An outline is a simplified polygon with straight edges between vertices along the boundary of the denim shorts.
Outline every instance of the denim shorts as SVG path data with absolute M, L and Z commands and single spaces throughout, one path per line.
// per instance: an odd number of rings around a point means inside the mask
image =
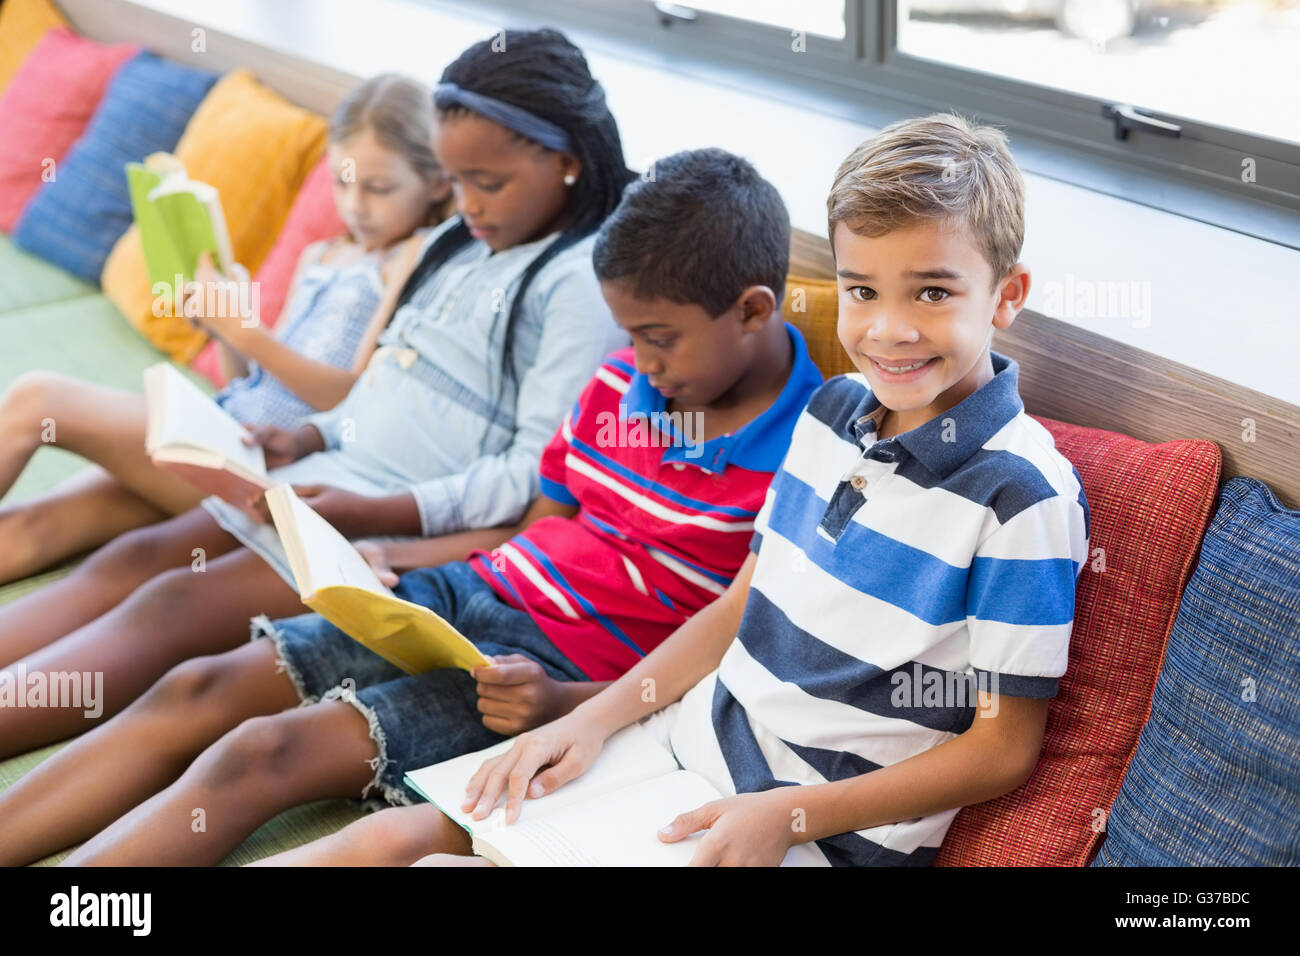
M 465 671 L 452 667 L 410 676 L 354 640 L 317 614 L 312 613 L 273 622 L 264 616 L 252 619 L 252 637 L 271 637 L 286 672 L 305 703 L 341 699 L 353 704 L 365 717 L 377 749 L 374 778 L 361 794 L 363 800 L 375 788 L 390 805 L 405 805 L 424 801 L 403 782 L 404 773 L 493 745 L 505 738 L 484 726 L 477 704 L 476 681 Z M 564 682 L 590 679 L 561 653 L 526 613 L 506 605 L 469 564 L 461 562 L 404 573 L 394 591 L 398 596 L 436 611 L 470 639 L 486 655 L 522 654 L 538 662 L 550 677 Z

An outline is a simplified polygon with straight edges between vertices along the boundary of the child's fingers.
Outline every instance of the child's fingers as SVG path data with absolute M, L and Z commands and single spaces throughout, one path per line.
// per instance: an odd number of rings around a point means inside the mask
M 471 814 L 474 819 L 482 820 L 490 813 L 506 790 L 510 778 L 519 766 L 526 766 L 524 754 L 529 745 L 518 743 L 489 770 L 483 783 L 481 792 Z
M 716 803 L 709 803 L 688 812 L 680 814 L 666 826 L 659 830 L 658 834 L 662 842 L 669 843 L 676 842 L 702 829 L 710 827 L 717 818 Z
M 505 755 L 484 761 L 471 777 L 466 786 L 466 795 L 461 806 L 462 810 L 468 812 L 478 801 L 482 793 L 489 775 L 494 767 L 504 759 Z
M 542 670 L 538 663 L 522 655 L 509 655 L 509 658 L 496 658 L 492 667 L 475 669 L 473 675 L 481 684 L 512 685 L 527 683 L 537 680 Z
M 563 759 L 534 778 L 528 790 L 529 796 L 534 799 L 550 793 L 579 776 L 585 768 L 575 749 L 570 747 Z
M 476 692 L 479 698 L 506 702 L 519 701 L 519 695 L 513 686 L 490 685 L 480 681 L 476 686 Z
M 535 739 L 528 742 L 523 749 L 517 762 L 504 776 L 506 787 L 506 823 L 513 823 L 517 820 L 522 809 L 522 803 L 528 790 L 528 786 L 541 767 L 551 762 L 552 756 L 547 746 L 541 740 Z
M 486 717 L 492 717 L 506 719 L 514 718 L 519 716 L 517 703 L 511 700 L 479 696 L 476 703 L 477 710 Z

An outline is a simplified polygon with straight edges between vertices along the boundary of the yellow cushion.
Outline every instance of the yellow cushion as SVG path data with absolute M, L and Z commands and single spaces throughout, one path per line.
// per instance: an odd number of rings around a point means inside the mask
M 237 70 L 223 77 L 209 93 L 191 119 L 175 151 L 192 179 L 210 184 L 218 189 L 236 260 L 254 274 L 275 241 L 300 186 L 324 152 L 328 126 L 322 118 L 293 105 L 255 80 L 247 70 Z M 153 316 L 153 297 L 137 229 L 134 225 L 116 242 L 100 278 L 105 293 L 148 340 L 183 364 L 190 362 L 207 340 L 180 315 Z
M 0 96 L 8 85 L 12 77 L 50 28 L 69 26 L 50 0 L 5 0 L 0 5 Z
M 838 288 L 836 280 L 818 279 L 789 274 L 787 278 L 785 297 L 782 312 L 785 319 L 798 328 L 803 335 L 811 358 L 826 378 L 856 370 L 837 338 Z

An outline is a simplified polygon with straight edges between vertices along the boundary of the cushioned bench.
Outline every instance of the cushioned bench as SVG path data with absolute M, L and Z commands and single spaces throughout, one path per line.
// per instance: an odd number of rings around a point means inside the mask
M 1042 758 L 1032 778 L 1016 792 L 959 813 L 936 863 L 943 865 L 1300 864 L 1295 820 L 1300 818 L 1300 511 L 1300 477 L 1294 468 L 1300 409 L 1028 311 L 993 346 L 1021 363 L 1021 395 L 1080 473 L 1091 510 L 1091 558 L 1080 579 L 1069 669 L 1050 711 Z M 19 250 L 0 234 L 0 389 L 27 369 L 44 368 L 138 391 L 142 369 L 162 357 L 98 288 Z M 834 334 L 836 295 L 826 240 L 796 232 L 785 315 L 803 329 L 812 355 L 827 376 L 851 370 Z M 266 67 L 284 97 L 324 112 L 355 79 L 316 64 L 261 52 L 247 41 L 225 38 L 201 62 L 207 68 Z M 197 64 L 164 14 L 142 13 L 127 0 L 62 0 L 60 6 L 98 40 L 165 45 L 164 55 Z M 240 864 L 323 835 L 360 816 L 359 803 L 339 800 L 296 809 L 267 824 L 226 860 Z M 289 177 L 306 182 L 275 248 L 267 252 L 272 236 L 258 236 L 265 269 L 280 270 L 282 287 L 303 244 L 338 227 L 321 210 L 329 191 L 303 167 Z M 81 466 L 57 450 L 42 450 L 6 502 L 45 490 Z M 23 14 L 29 29 L 50 27 L 49 0 L 7 0 L 0 16 L 0 88 L 7 79 L 5 21 Z M 160 330 L 133 313 L 134 324 L 184 362 L 201 346 L 184 327 Z M 0 790 L 56 749 L 49 748 L 0 764 Z M 62 568 L 0 589 L 0 604 L 67 572 Z

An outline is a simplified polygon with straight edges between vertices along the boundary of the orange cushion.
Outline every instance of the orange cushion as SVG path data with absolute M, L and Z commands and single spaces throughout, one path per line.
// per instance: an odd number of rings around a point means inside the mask
M 50 29 L 69 26 L 50 0 L 5 0 L 0 5 L 0 94 L 2 94 L 14 75 Z
M 785 298 L 782 308 L 784 318 L 799 329 L 803 335 L 811 358 L 826 378 L 856 370 L 837 338 L 838 287 L 836 280 L 818 279 L 790 274 L 787 278 Z
M 292 280 L 304 250 L 312 243 L 345 235 L 348 229 L 339 215 L 333 196 L 333 174 L 327 157 L 323 157 L 312 171 L 297 196 L 283 228 L 255 277 L 259 287 L 260 322 L 266 329 L 275 327 L 283 310 Z M 216 342 L 208 342 L 191 366 L 217 385 L 224 385 L 225 381 Z
M 235 258 L 252 273 L 256 273 L 272 246 L 307 175 L 323 154 L 328 134 L 324 119 L 293 105 L 255 80 L 247 70 L 237 70 L 222 78 L 199 106 L 174 151 L 192 179 L 210 184 L 218 190 Z M 193 359 L 207 339 L 205 334 L 192 328 L 181 315 L 153 316 L 153 295 L 136 226 L 132 226 L 118 241 L 107 260 L 100 280 L 106 295 L 151 342 L 183 364 Z
M 1067 670 L 1051 703 L 1040 761 L 1029 781 L 1008 795 L 963 809 L 954 820 L 935 861 L 936 865 L 1085 865 L 1097 849 L 1108 815 L 1150 712 L 1154 687 L 1181 597 L 1216 498 L 1221 462 L 1218 446 L 1206 440 L 1179 440 L 1152 445 L 1119 433 L 1071 425 L 1035 416 L 1053 435 L 1057 448 L 1079 472 L 1090 510 L 1090 562 L 1080 575 Z

